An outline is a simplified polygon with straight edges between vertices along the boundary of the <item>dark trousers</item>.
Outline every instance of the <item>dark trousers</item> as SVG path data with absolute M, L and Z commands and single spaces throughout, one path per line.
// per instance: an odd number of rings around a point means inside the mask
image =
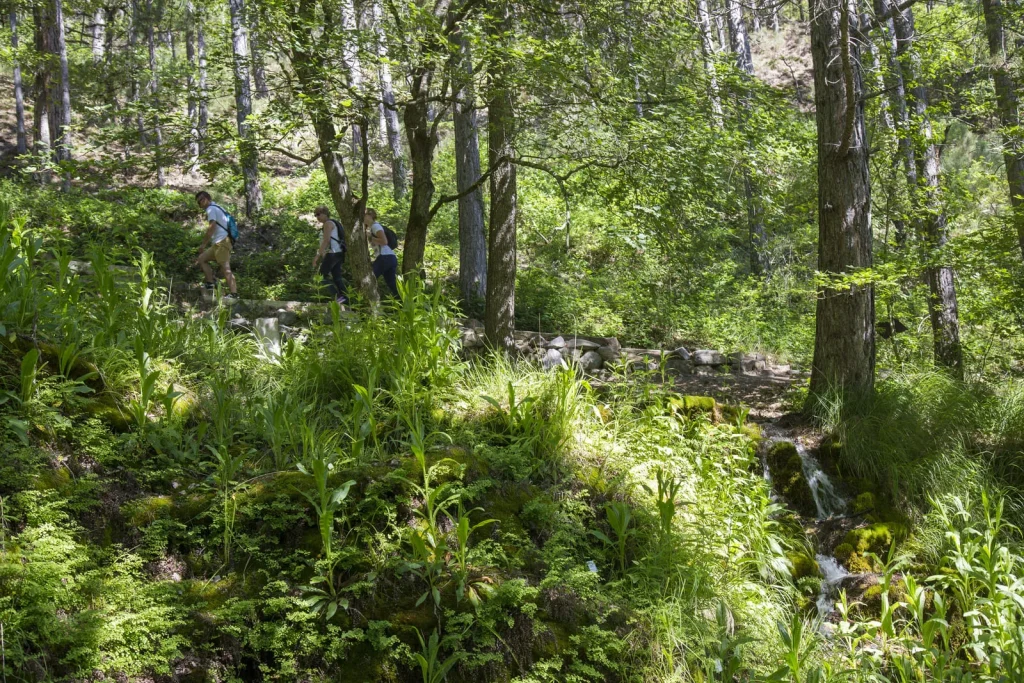
M 320 272 L 323 278 L 323 282 L 331 291 L 333 296 L 347 302 L 347 289 L 342 273 L 342 266 L 345 255 L 343 251 L 339 253 L 326 253 L 320 266 Z
M 398 264 L 397 256 L 392 254 L 378 256 L 372 264 L 373 273 L 375 277 L 379 277 L 383 276 L 385 282 L 393 297 L 398 298 L 398 293 L 396 279 Z

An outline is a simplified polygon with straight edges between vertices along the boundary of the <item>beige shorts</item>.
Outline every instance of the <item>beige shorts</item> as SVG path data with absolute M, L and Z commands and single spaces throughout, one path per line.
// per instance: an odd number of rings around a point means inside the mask
M 216 261 L 218 265 L 223 266 L 229 264 L 231 252 L 231 246 L 230 239 L 225 239 L 211 246 L 202 253 L 199 258 L 200 262 L 206 263 L 210 261 Z

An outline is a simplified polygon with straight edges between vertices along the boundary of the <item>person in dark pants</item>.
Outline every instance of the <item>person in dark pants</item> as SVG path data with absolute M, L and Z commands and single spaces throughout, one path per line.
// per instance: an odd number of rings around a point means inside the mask
M 398 262 L 397 257 L 392 249 L 388 245 L 388 239 L 383 227 L 377 221 L 377 212 L 371 208 L 367 208 L 364 213 L 364 225 L 369 229 L 370 241 L 374 248 L 377 255 L 372 265 L 374 277 L 383 277 L 385 282 L 393 297 L 399 298 L 396 281 Z
M 339 305 L 347 303 L 347 287 L 342 275 L 342 265 L 344 261 L 346 249 L 344 233 L 339 223 L 330 217 L 330 213 L 326 206 L 318 206 L 313 213 L 322 226 L 322 235 L 317 253 L 313 260 L 313 268 L 319 263 L 324 284 L 328 286 Z

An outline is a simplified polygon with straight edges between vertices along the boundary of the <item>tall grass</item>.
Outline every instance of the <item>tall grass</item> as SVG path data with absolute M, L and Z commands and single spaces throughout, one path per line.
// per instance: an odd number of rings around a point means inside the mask
M 969 495 L 988 487 L 1006 494 L 1009 517 L 1019 524 L 1024 516 L 1024 384 L 1012 381 L 998 387 L 960 382 L 938 371 L 896 375 L 879 382 L 873 397 L 852 401 L 834 393 L 820 402 L 817 415 L 824 430 L 833 435 L 840 445 L 840 466 L 843 472 L 872 483 L 907 510 L 925 509 L 931 496 Z

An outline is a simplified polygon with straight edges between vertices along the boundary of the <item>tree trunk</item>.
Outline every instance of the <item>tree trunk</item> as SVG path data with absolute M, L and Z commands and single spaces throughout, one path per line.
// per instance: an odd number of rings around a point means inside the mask
M 455 152 L 457 189 L 460 194 L 477 182 L 481 175 L 475 91 L 473 85 L 472 59 L 469 46 L 461 32 L 453 36 L 459 46 L 461 63 L 455 70 L 456 85 L 454 111 Z M 482 188 L 478 187 L 458 201 L 460 259 L 459 278 L 461 295 L 467 307 L 473 310 L 486 296 L 487 240 L 484 222 L 484 204 Z
M 187 87 L 187 118 L 189 123 L 188 160 L 187 167 L 190 172 L 198 162 L 199 152 L 198 117 L 198 98 L 196 90 L 196 84 L 197 62 L 195 40 L 195 26 L 197 22 L 197 18 L 193 1 L 189 0 L 186 3 L 185 30 L 186 56 L 188 64 Z
M 710 13 L 707 0 L 697 0 L 697 11 L 698 29 L 700 33 L 701 41 L 702 55 L 708 79 L 708 94 L 711 104 L 713 118 L 717 127 L 721 128 L 723 112 L 721 104 L 715 67 L 714 50 L 712 45 Z
M 197 144 L 197 156 L 201 157 L 204 151 L 209 118 L 207 83 L 207 59 L 204 23 L 205 19 L 205 13 L 200 6 L 196 12 L 196 46 L 198 65 L 198 120 L 196 132 Z
M 435 189 L 432 177 L 433 156 L 436 140 L 428 118 L 428 105 L 426 101 L 430 90 L 431 72 L 421 66 L 412 77 L 411 98 L 404 110 L 404 120 L 410 153 L 412 173 L 412 187 L 409 217 L 406 231 L 402 263 L 402 274 L 418 271 L 422 265 L 431 205 Z
M 265 59 L 261 48 L 263 44 L 263 37 L 260 32 L 259 2 L 251 4 L 248 13 L 249 45 L 253 71 L 253 81 L 257 99 L 269 99 L 269 88 L 267 83 Z
M 730 44 L 727 33 L 727 23 L 725 19 L 725 15 L 728 11 L 727 0 L 724 0 L 722 8 L 714 13 L 714 16 L 718 35 L 719 51 L 723 52 L 730 49 Z
M 379 0 L 375 0 L 371 5 L 372 19 L 376 36 L 377 53 L 379 58 L 378 73 L 381 91 L 382 107 L 387 135 L 387 143 L 391 153 L 392 178 L 395 198 L 401 200 L 407 192 L 406 171 L 402 147 L 398 113 L 396 108 L 390 67 L 387 61 L 388 52 L 382 14 Z
M 347 261 L 356 287 L 373 308 L 379 301 L 377 283 L 371 267 L 366 232 L 361 221 L 362 211 L 356 211 L 352 189 L 345 168 L 343 159 L 337 148 L 338 136 L 325 97 L 323 80 L 320 73 L 320 66 L 325 61 L 323 52 L 309 28 L 317 24 L 315 13 L 315 0 L 299 0 L 298 9 L 291 27 L 292 50 L 290 55 L 304 103 L 313 127 L 336 215 L 346 231 Z M 327 34 L 336 27 L 326 26 Z
M 25 121 L 24 98 L 20 64 L 18 54 L 18 20 L 16 7 L 12 3 L 9 9 L 9 21 L 11 33 L 11 40 L 13 55 L 13 81 L 15 101 L 17 154 L 22 155 L 27 153 L 27 135 Z
M 131 5 L 132 10 L 127 45 L 130 75 L 130 96 L 131 108 L 136 111 L 136 128 L 140 144 L 144 144 L 146 140 L 145 126 L 139 107 L 140 90 L 138 76 L 138 65 L 136 51 L 136 47 L 138 39 L 139 11 L 137 0 L 132 0 Z
M 229 0 L 231 17 L 236 113 L 239 142 L 239 155 L 244 178 L 246 201 L 246 215 L 251 220 L 257 219 L 262 209 L 262 194 L 259 177 L 258 160 L 258 152 L 253 142 L 248 119 L 252 112 L 250 80 L 248 64 L 248 47 L 243 22 L 245 9 L 243 0 Z
M 63 13 L 62 0 L 54 0 L 54 21 L 56 29 L 56 46 L 59 59 L 61 77 L 60 82 L 60 101 L 58 134 L 54 138 L 57 144 L 58 161 L 67 163 L 72 160 L 71 108 L 69 67 Z M 71 172 L 68 168 L 63 175 L 62 186 L 65 191 L 70 190 L 71 180 Z
M 162 162 L 163 144 L 162 127 L 160 121 L 160 108 L 158 96 L 159 86 L 156 57 L 156 46 L 155 42 L 156 26 L 160 18 L 154 14 L 152 0 L 147 0 L 147 42 L 150 77 L 149 88 L 151 99 L 151 105 L 153 109 L 153 128 L 155 139 L 154 157 L 155 161 L 157 181 L 157 187 L 163 188 L 165 184 L 165 176 Z
M 933 334 L 935 363 L 951 371 L 958 378 L 963 379 L 963 357 L 960 339 L 957 301 L 954 274 L 952 267 L 933 264 L 933 259 L 948 240 L 946 219 L 940 196 L 939 148 L 935 142 L 928 110 L 927 89 L 921 79 L 920 54 L 912 48 L 916 36 L 912 9 L 908 8 L 893 17 L 900 65 L 909 103 L 914 113 L 914 122 L 917 128 L 914 138 L 917 186 L 910 186 L 920 235 L 927 248 L 926 280 L 929 286 L 929 308 Z
M 352 0 L 341 0 L 340 5 L 341 22 L 345 37 L 342 50 L 342 56 L 344 67 L 347 71 L 348 83 L 356 109 L 361 112 L 363 108 L 359 94 L 362 83 L 362 75 L 357 38 L 358 30 L 355 8 Z M 352 136 L 352 154 L 354 160 L 360 158 L 362 146 L 362 132 L 357 124 L 352 124 L 351 128 Z
M 40 57 L 36 63 L 33 87 L 34 102 L 33 147 L 36 155 L 48 158 L 52 150 L 52 143 L 50 115 L 52 107 L 51 99 L 52 95 L 50 57 L 53 51 L 51 38 L 53 33 L 49 28 L 49 14 L 44 3 L 38 3 L 33 6 L 34 36 L 35 51 Z M 40 181 L 48 180 L 50 172 L 44 171 L 37 176 Z
M 103 60 L 105 52 L 105 11 L 102 7 L 96 9 L 93 16 L 91 28 L 91 42 L 92 60 L 94 64 L 98 64 Z
M 892 118 L 892 124 L 897 136 L 899 159 L 902 164 L 909 188 L 913 188 L 917 185 L 916 165 L 912 143 L 909 133 L 910 125 L 906 101 L 906 90 L 898 58 L 900 48 L 896 36 L 893 20 L 891 18 L 881 23 L 880 30 L 883 40 L 882 51 L 885 55 L 885 64 L 882 70 L 883 80 Z M 902 249 L 906 241 L 907 230 L 905 221 L 897 218 L 893 222 L 897 248 Z M 884 16 L 892 10 L 891 0 L 874 0 L 874 10 L 877 16 Z
M 765 270 L 766 260 L 764 252 L 767 240 L 759 191 L 751 172 L 751 165 L 755 150 L 752 143 L 748 138 L 747 145 L 747 158 L 742 165 L 742 172 L 749 237 L 749 267 L 752 274 L 760 274 Z M 753 72 L 752 58 L 743 10 L 739 0 L 727 0 L 730 46 L 743 79 L 743 90 L 740 101 L 741 115 L 743 128 L 750 115 L 751 101 L 749 90 Z
M 1013 223 L 1017 231 L 1020 247 L 1024 257 L 1024 138 L 1020 132 L 1021 120 L 1019 106 L 1019 84 L 1013 74 L 1010 57 L 1007 53 L 1006 36 L 1004 25 L 1004 9 L 1001 0 L 982 0 L 987 39 L 992 62 L 990 67 L 996 94 L 998 115 L 1003 128 L 1004 158 L 1013 216 Z
M 640 79 L 638 70 L 634 65 L 634 52 L 632 35 L 633 31 L 633 21 L 630 0 L 623 0 L 623 17 L 626 23 L 625 30 L 625 37 L 627 60 L 633 81 L 634 97 L 634 107 L 638 117 L 643 119 L 644 113 L 643 102 Z
M 488 142 L 489 164 L 493 171 L 490 177 L 490 209 L 485 327 L 487 337 L 492 347 L 508 351 L 514 350 L 515 307 L 517 191 L 516 167 L 513 163 L 514 153 L 515 118 L 513 94 L 507 59 L 499 55 L 491 64 L 489 72 L 488 113 Z M 510 7 L 505 2 L 492 9 L 495 15 L 490 29 L 491 37 L 496 42 L 504 42 L 512 29 Z
M 850 40 L 850 25 L 857 15 L 841 0 L 814 0 L 810 6 L 812 51 L 818 143 L 818 199 L 819 243 L 818 270 L 827 278 L 841 278 L 856 270 L 872 268 L 872 237 L 870 217 L 870 185 L 859 54 L 855 43 Z M 812 398 L 822 398 L 831 390 L 855 393 L 867 393 L 873 391 L 875 356 L 874 305 L 874 286 L 870 283 L 839 287 L 823 285 L 817 296 L 816 334 L 810 390 Z

